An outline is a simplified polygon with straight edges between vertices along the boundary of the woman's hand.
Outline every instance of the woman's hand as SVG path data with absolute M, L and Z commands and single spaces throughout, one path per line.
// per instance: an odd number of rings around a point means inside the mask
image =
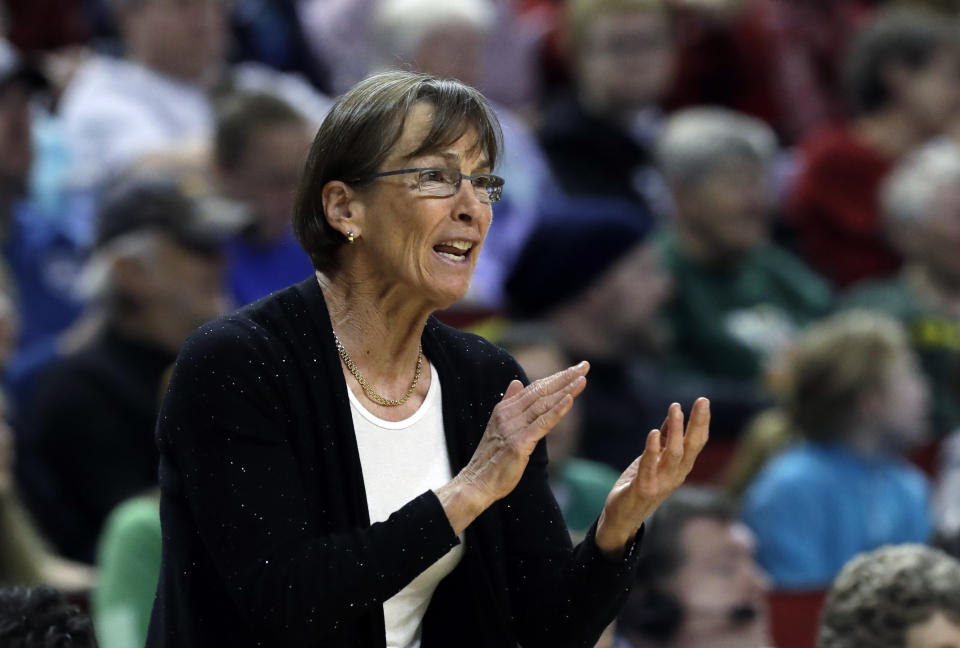
M 460 533 L 482 511 L 511 492 L 520 480 L 536 444 L 569 412 L 574 400 L 584 389 L 589 365 L 586 361 L 535 382 L 524 388 L 518 380 L 511 381 L 502 399 L 494 409 L 482 438 L 469 463 L 451 482 L 436 491 L 456 533 Z
M 661 428 L 652 430 L 647 437 L 644 451 L 621 475 L 608 495 L 597 526 L 596 541 L 599 548 L 606 553 L 618 554 L 635 535 L 642 524 L 667 497 L 682 484 L 694 465 L 695 460 L 707 442 L 710 416 L 708 399 L 699 398 L 694 405 L 685 435 L 683 431 L 684 416 L 679 404 L 673 403 Z

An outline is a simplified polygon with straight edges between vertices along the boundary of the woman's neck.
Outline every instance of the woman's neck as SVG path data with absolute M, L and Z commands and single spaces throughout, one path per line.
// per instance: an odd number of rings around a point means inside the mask
M 426 304 L 416 302 L 396 288 L 386 287 L 379 289 L 366 282 L 355 281 L 344 271 L 334 276 L 316 273 L 327 305 L 333 330 L 359 371 L 380 395 L 389 399 L 398 399 L 405 394 L 412 380 L 420 351 L 420 339 L 428 318 L 433 309 Z

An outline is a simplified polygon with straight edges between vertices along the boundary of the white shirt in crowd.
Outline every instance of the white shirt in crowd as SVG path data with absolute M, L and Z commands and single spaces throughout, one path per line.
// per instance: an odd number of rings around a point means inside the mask
M 348 390 L 371 523 L 384 521 L 394 512 L 427 490 L 444 485 L 452 478 L 442 419 L 441 388 L 437 373 L 431 365 L 431 383 L 424 401 L 415 413 L 406 419 L 398 422 L 386 421 L 370 413 L 352 392 Z M 464 550 L 462 541 L 383 604 L 387 648 L 419 648 L 422 620 L 434 591 L 442 579 L 454 569 L 462 558 Z
M 144 155 L 207 140 L 212 136 L 215 124 L 214 110 L 208 91 L 202 86 L 181 81 L 158 73 L 134 61 L 97 55 L 83 65 L 67 88 L 61 100 L 60 111 L 65 136 L 73 158 L 72 184 L 79 186 L 94 185 Z M 259 63 L 241 63 L 230 68 L 231 82 L 237 89 L 271 93 L 285 100 L 318 126 L 331 105 L 331 101 L 298 76 L 278 72 Z

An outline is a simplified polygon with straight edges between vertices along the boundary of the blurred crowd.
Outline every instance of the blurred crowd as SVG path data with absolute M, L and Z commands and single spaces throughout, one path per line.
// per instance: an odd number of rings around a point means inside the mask
M 466 300 L 439 316 L 449 324 L 480 332 L 512 352 L 533 380 L 581 359 L 590 360 L 589 386 L 571 414 L 548 437 L 553 488 L 574 539 L 583 535 L 603 507 L 603 498 L 670 402 L 710 397 L 713 437 L 690 480 L 647 524 L 641 577 L 621 617 L 603 638 L 605 648 L 960 646 L 960 292 L 960 2 L 948 0 L 5 0 L 0 6 L 0 587 L 0 635 L 32 647 L 31 609 L 51 624 L 75 624 L 73 646 L 95 645 L 88 621 L 62 595 L 90 612 L 101 647 L 142 647 L 156 585 L 161 543 L 154 426 L 171 364 L 185 338 L 201 323 L 311 275 L 312 269 L 289 224 L 299 177 L 313 133 L 336 96 L 370 73 L 394 67 L 459 78 L 485 92 L 503 125 L 506 185 Z

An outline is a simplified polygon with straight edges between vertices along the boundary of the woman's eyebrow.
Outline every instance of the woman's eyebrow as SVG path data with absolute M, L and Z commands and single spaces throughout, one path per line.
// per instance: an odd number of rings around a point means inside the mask
M 459 152 L 453 151 L 448 151 L 444 152 L 438 151 L 427 152 L 417 155 L 411 155 L 406 158 L 407 161 L 422 160 L 433 158 L 441 158 L 446 166 L 453 168 L 460 168 L 462 157 Z M 473 170 L 489 170 L 490 166 L 487 158 L 482 158 L 477 163 Z

